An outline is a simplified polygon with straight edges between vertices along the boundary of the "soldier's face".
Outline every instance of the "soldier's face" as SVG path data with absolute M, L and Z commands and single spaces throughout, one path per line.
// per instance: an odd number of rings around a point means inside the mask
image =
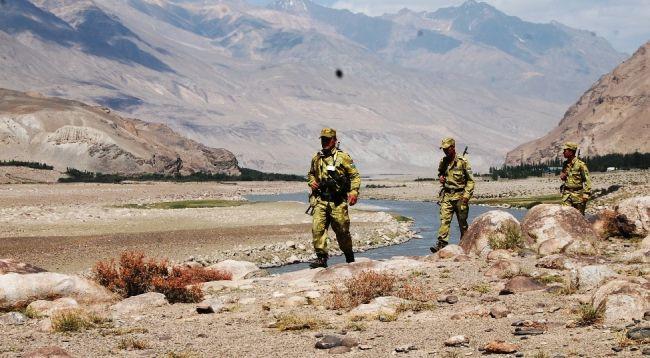
M 321 137 L 321 141 L 322 149 L 329 150 L 333 148 L 335 146 L 336 142 L 336 138 L 334 137 L 330 138 L 326 137 Z
M 444 152 L 446 156 L 451 157 L 453 157 L 455 154 L 455 146 L 450 146 L 450 147 L 443 149 L 443 153 Z
M 564 148 L 563 153 L 564 158 L 568 159 L 573 157 L 575 152 L 569 149 L 565 149 Z

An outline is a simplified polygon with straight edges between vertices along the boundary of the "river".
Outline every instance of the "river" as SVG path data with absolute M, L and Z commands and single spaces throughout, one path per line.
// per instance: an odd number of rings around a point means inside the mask
M 357 258 L 364 257 L 372 259 L 384 259 L 396 256 L 422 256 L 430 254 L 429 247 L 434 245 L 439 223 L 439 211 L 437 203 L 430 202 L 384 200 L 362 200 L 353 208 L 391 212 L 408 217 L 413 219 L 412 229 L 423 238 L 413 239 L 401 244 L 374 249 L 361 253 L 354 253 Z M 307 197 L 305 193 L 295 193 L 291 194 L 267 195 L 252 195 L 246 196 L 247 200 L 259 202 L 295 201 L 305 203 L 305 210 L 307 206 Z M 300 270 L 308 267 L 308 263 L 300 263 L 267 269 L 271 273 L 280 273 Z M 468 222 L 470 223 L 478 216 L 488 211 L 496 209 L 490 207 L 470 205 Z M 459 229 L 455 217 L 452 222 L 451 238 L 450 243 L 457 244 L 459 240 Z M 510 213 L 516 218 L 521 221 L 526 213 L 524 209 L 508 209 L 498 208 Z M 344 262 L 344 256 L 334 256 L 328 261 L 329 265 Z M 351 222 L 351 231 L 354 232 L 354 222 Z

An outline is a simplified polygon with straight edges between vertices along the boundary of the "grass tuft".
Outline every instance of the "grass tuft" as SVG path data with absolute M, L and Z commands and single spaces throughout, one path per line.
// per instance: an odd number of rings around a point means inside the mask
M 80 310 L 72 309 L 70 310 L 66 310 L 60 311 L 54 314 L 51 319 L 52 329 L 55 332 L 78 332 L 84 330 L 93 326 L 93 325 L 86 313 Z
M 122 338 L 118 346 L 119 349 L 126 350 L 142 350 L 149 349 L 150 345 L 145 341 L 136 339 L 132 337 L 125 337 L 127 338 Z
M 283 331 L 294 331 L 307 329 L 311 330 L 320 328 L 325 326 L 328 324 L 326 322 L 313 316 L 309 315 L 300 315 L 289 313 L 291 314 L 283 314 L 278 317 L 276 322 L 274 325 L 278 330 Z
M 496 232 L 489 235 L 488 237 L 488 241 L 491 248 L 496 250 L 498 249 L 515 250 L 523 247 L 523 242 L 522 235 L 520 227 L 516 224 L 512 222 L 509 222 L 499 228 Z
M 119 206 L 119 208 L 142 209 L 177 209 L 200 208 L 234 207 L 243 205 L 249 203 L 246 201 L 224 200 L 211 200 L 187 200 L 181 201 L 161 202 L 142 204 L 127 204 Z
M 581 327 L 588 326 L 598 323 L 602 322 L 604 314 L 604 309 L 600 308 L 597 308 L 590 304 L 581 304 L 578 312 L 578 316 L 576 321 L 576 325 Z
M 396 278 L 393 274 L 381 273 L 374 271 L 364 271 L 344 281 L 343 288 L 339 287 L 334 287 L 328 299 L 328 307 L 332 309 L 349 309 L 357 306 L 361 304 L 369 303 L 373 299 L 378 297 L 391 295 L 395 286 Z

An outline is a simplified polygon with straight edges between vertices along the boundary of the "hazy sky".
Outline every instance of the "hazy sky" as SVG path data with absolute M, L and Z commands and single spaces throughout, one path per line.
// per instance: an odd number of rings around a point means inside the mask
M 574 28 L 590 30 L 607 39 L 617 50 L 631 54 L 641 45 L 650 40 L 650 0 L 483 0 L 509 15 L 517 16 L 527 21 L 538 22 L 547 22 L 554 20 Z M 462 4 L 464 0 L 451 1 L 447 0 L 312 0 L 317 3 L 336 8 L 348 9 L 354 12 L 363 12 L 369 15 L 380 15 L 384 13 L 393 13 L 405 7 L 417 11 L 433 11 L 441 7 L 456 6 Z M 255 3 L 268 3 L 272 0 L 249 0 Z

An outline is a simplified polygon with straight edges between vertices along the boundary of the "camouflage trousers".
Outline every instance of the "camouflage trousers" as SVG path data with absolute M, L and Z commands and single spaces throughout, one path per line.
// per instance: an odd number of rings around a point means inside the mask
M 350 222 L 347 202 L 343 201 L 337 205 L 335 202 L 327 201 L 321 199 L 317 199 L 314 207 L 312 227 L 313 243 L 314 249 L 316 253 L 326 254 L 328 251 L 329 238 L 327 232 L 330 224 L 335 234 L 338 244 L 342 252 L 347 253 L 353 253 L 350 231 Z
M 562 197 L 562 201 L 561 205 L 566 206 L 571 206 L 579 210 L 584 216 L 586 207 L 586 202 L 582 200 L 584 194 L 580 191 L 564 191 Z
M 461 237 L 467 231 L 468 225 L 467 221 L 469 208 L 467 204 L 465 204 L 460 200 L 462 197 L 462 192 L 454 194 L 446 194 L 443 199 L 439 202 L 440 206 L 440 226 L 438 232 L 438 241 L 449 242 L 450 225 L 454 214 L 456 214 L 460 229 Z

